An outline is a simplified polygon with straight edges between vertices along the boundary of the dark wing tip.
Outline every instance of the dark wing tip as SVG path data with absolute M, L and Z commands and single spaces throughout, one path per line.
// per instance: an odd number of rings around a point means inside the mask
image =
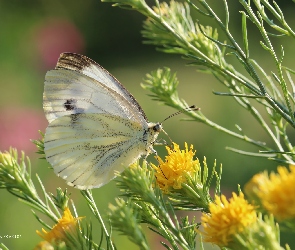
M 65 52 L 67 53 L 62 53 L 59 58 L 56 66 L 55 69 L 68 69 L 78 71 L 82 71 L 85 67 L 89 67 L 90 65 L 95 64 L 96 66 L 97 63 L 91 59 L 83 55 L 80 55 L 80 54 Z

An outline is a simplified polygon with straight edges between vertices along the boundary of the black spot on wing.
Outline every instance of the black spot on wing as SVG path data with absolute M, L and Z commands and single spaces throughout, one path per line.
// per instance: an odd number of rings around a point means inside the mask
M 76 109 L 76 104 L 77 100 L 72 99 L 68 99 L 64 104 L 64 106 L 66 110 L 67 111 Z

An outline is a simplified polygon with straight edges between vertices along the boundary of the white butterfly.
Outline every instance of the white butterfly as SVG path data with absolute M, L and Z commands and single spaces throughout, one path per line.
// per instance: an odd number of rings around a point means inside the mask
M 127 167 L 143 156 L 147 156 L 150 152 L 154 152 L 153 145 L 159 133 L 162 129 L 162 124 L 148 122 L 143 110 L 134 98 L 115 77 L 95 62 L 85 56 L 72 53 L 63 53 L 59 58 L 55 69 L 47 72 L 45 79 L 45 84 L 43 98 L 43 108 L 49 124 L 46 130 L 44 142 L 44 149 L 47 161 L 52 165 L 56 174 L 66 180 L 69 185 L 82 189 L 98 188 L 107 183 L 115 177 L 114 171 L 122 172 Z

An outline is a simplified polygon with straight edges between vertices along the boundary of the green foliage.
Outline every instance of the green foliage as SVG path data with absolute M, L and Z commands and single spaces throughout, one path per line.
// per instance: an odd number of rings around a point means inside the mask
M 110 204 L 109 208 L 110 212 L 109 217 L 110 215 L 111 225 L 116 231 L 123 232 L 124 235 L 128 236 L 128 238 L 142 249 L 149 249 L 147 241 L 144 233 L 140 224 L 142 220 L 141 217 L 141 212 L 142 208 L 139 204 L 132 201 L 131 199 L 126 201 L 122 199 L 116 198 L 116 205 Z
M 241 13 L 242 23 L 242 31 L 241 35 L 243 43 L 239 45 L 229 28 L 229 13 L 227 1 L 223 0 L 225 15 L 225 20 L 221 20 L 212 7 L 205 1 L 193 1 L 187 0 L 183 3 L 173 1 L 160 3 L 156 1 L 154 7 L 150 7 L 143 1 L 126 1 L 106 0 L 110 2 L 117 2 L 116 6 L 126 5 L 144 14 L 147 18 L 144 24 L 142 33 L 146 43 L 154 45 L 162 52 L 178 54 L 189 60 L 191 65 L 202 66 L 205 72 L 213 74 L 219 82 L 228 88 L 228 93 L 214 92 L 216 95 L 233 97 L 241 107 L 245 109 L 255 118 L 272 141 L 272 145 L 249 138 L 240 126 L 238 133 L 229 130 L 212 122 L 201 113 L 197 114 L 192 112 L 187 113 L 193 120 L 204 123 L 214 128 L 259 147 L 261 151 L 260 153 L 246 152 L 238 149 L 228 148 L 233 151 L 247 155 L 263 157 L 285 163 L 294 163 L 294 147 L 286 134 L 288 125 L 295 128 L 294 109 L 295 98 L 293 94 L 294 84 L 290 74 L 294 74 L 294 70 L 290 69 L 283 64 L 285 51 L 282 45 L 278 50 L 273 44 L 276 37 L 289 37 L 294 38 L 294 32 L 288 24 L 277 3 L 270 4 L 267 0 L 248 2 L 243 0 L 239 1 L 244 9 Z M 187 107 L 185 100 L 178 98 L 176 75 L 171 73 L 169 69 L 165 68 L 153 72 L 147 76 L 143 87 L 151 91 L 155 100 L 159 100 L 179 110 Z M 253 57 L 249 49 L 248 28 L 247 22 L 253 23 L 261 35 L 260 47 L 268 52 L 270 57 L 276 65 L 275 72 L 266 72 Z M 197 15 L 205 16 L 213 21 L 216 28 L 202 26 L 198 21 L 194 22 L 191 16 L 192 10 Z M 237 63 L 242 65 L 246 72 L 237 69 L 235 65 L 229 63 L 227 58 L 230 54 L 236 57 Z M 222 31 L 225 41 L 220 41 L 217 33 L 217 27 Z M 260 106 L 265 109 L 267 116 L 262 113 Z M 259 11 L 253 11 L 253 3 Z M 134 3 L 142 2 L 140 6 Z M 273 29 L 273 33 L 266 31 Z M 255 104 L 250 100 L 256 100 Z
M 139 222 L 146 224 L 151 230 L 159 235 L 170 243 L 173 249 L 178 249 L 178 245 L 183 249 L 194 249 L 196 242 L 196 229 L 198 225 L 195 221 L 189 222 L 187 217 L 183 217 L 180 223 L 175 209 L 185 209 L 186 204 L 177 203 L 177 208 L 174 208 L 175 204 L 175 195 L 164 196 L 155 182 L 155 178 L 152 171 L 148 170 L 147 166 L 144 162 L 143 166 L 134 165 L 124 171 L 118 184 L 123 196 L 128 200 L 118 199 L 115 205 L 111 205 L 110 214 L 111 222 L 115 229 L 130 237 L 133 237 L 133 241 L 139 245 L 143 249 L 147 249 L 145 239 L 142 235 L 141 227 Z M 202 210 L 202 201 L 193 205 Z M 166 243 L 161 242 L 167 249 L 171 249 Z M 190 189 L 191 197 L 196 193 Z M 198 186 L 200 182 L 194 182 L 194 186 Z
M 186 106 L 186 104 L 181 102 L 179 99 L 177 91 L 177 87 L 179 83 L 178 78 L 177 80 L 176 74 L 171 75 L 171 71 L 169 68 L 159 69 L 158 70 L 146 75 L 145 83 L 141 85 L 143 88 L 148 90 L 153 93 L 155 93 L 150 95 L 155 101 L 160 101 L 169 106 L 176 107 L 178 106 L 176 105 L 181 105 Z
M 140 224 L 144 223 L 153 231 L 168 241 L 174 250 L 180 246 L 184 249 L 195 249 L 198 224 L 195 220 L 189 221 L 187 216 L 181 217 L 179 222 L 178 216 L 176 212 L 178 209 L 185 210 L 190 209 L 207 211 L 208 203 L 211 199 L 208 193 L 213 176 L 218 176 L 217 184 L 221 181 L 214 169 L 208 181 L 208 170 L 205 162 L 204 173 L 200 169 L 195 176 L 189 177 L 183 191 L 177 191 L 166 197 L 159 188 L 156 183 L 154 174 L 145 163 L 141 166 L 136 164 L 128 168 L 121 176 L 118 182 L 118 186 L 126 200 L 121 198 L 116 200 L 116 205 L 109 205 L 109 217 L 113 229 L 122 233 L 127 236 L 142 249 L 149 249 L 145 234 Z M 19 164 L 16 150 L 10 149 L 12 151 L 0 154 L 0 173 L 2 188 L 7 190 L 17 197 L 23 202 L 33 208 L 32 212 L 36 219 L 47 229 L 51 230 L 55 228 L 47 224 L 35 213 L 35 210 L 44 215 L 52 219 L 54 223 L 59 223 L 61 216 L 59 209 L 64 211 L 68 206 L 69 196 L 66 189 L 64 192 L 58 187 L 56 195 L 48 194 L 42 183 L 41 179 L 37 177 L 45 202 L 41 199 L 37 192 L 27 168 L 24 165 L 25 156 L 23 154 Z M 98 210 L 94 199 L 90 190 L 80 191 L 94 216 L 100 224 L 102 229 L 100 244 L 94 242 L 92 234 L 92 224 L 84 222 L 83 224 L 78 220 L 78 226 L 74 229 L 71 228 L 65 231 L 65 238 L 60 242 L 50 242 L 55 249 L 97 249 L 101 249 L 102 242 L 104 237 L 107 244 L 107 249 L 116 249 L 111 239 L 111 235 L 108 230 Z M 75 213 L 75 217 L 78 218 L 73 201 L 72 206 Z M 161 242 L 166 248 L 171 249 L 167 243 Z
M 100 224 L 102 229 L 101 236 L 101 240 L 98 247 L 100 250 L 100 248 L 102 244 L 103 238 L 104 236 L 107 244 L 107 249 L 114 250 L 115 248 L 115 247 L 112 241 L 110 233 L 108 231 L 102 218 L 99 211 L 98 210 L 95 202 L 93 198 L 92 193 L 90 190 L 81 191 L 82 196 L 84 197 L 90 210 L 93 214 Z M 90 231 L 90 236 L 92 233 L 92 231 Z
M 40 179 L 37 174 L 37 179 L 41 188 L 44 198 L 45 202 L 40 198 L 34 185 L 31 176 L 31 167 L 29 158 L 22 152 L 20 159 L 18 159 L 18 152 L 14 149 L 10 149 L 10 152 L 0 153 L 0 187 L 7 190 L 9 192 L 19 198 L 19 200 L 27 204 L 33 208 L 45 214 L 55 222 L 57 222 L 58 218 L 60 215 L 52 199 L 45 191 L 45 189 Z M 43 222 L 42 223 L 45 227 L 49 228 L 51 227 Z M 35 215 L 37 219 L 41 222 L 41 219 Z
M 232 248 L 235 249 L 259 249 L 263 250 L 270 249 L 284 250 L 284 248 L 279 245 L 279 230 L 274 220 L 273 216 L 263 216 L 259 213 L 257 222 L 253 226 L 248 227 L 243 233 L 240 233 L 235 236 L 235 241 L 234 245 L 239 248 Z M 287 245 L 286 248 L 288 250 L 290 249 Z
M 35 211 L 46 216 L 46 217 L 51 219 L 52 222 L 57 223 L 61 216 L 60 209 L 63 210 L 68 206 L 69 196 L 66 189 L 64 192 L 59 188 L 57 188 L 57 195 L 48 194 L 40 178 L 36 175 L 39 186 L 40 184 L 43 200 L 39 195 L 32 179 L 30 161 L 22 151 L 21 158 L 18 157 L 18 152 L 14 149 L 10 149 L 9 152 L 0 153 L 0 187 L 6 190 L 16 197 L 22 202 L 32 208 L 32 212 L 34 216 L 44 228 L 51 230 L 53 227 L 40 218 Z M 81 246 L 81 249 L 98 249 L 96 244 L 92 240 L 92 235 L 91 224 L 84 223 L 87 225 L 85 226 L 80 225 L 81 228 L 77 227 L 76 229 L 78 233 L 76 231 L 68 232 L 66 235 L 68 244 L 72 245 L 72 249 L 76 249 L 77 244 Z M 68 249 L 61 243 L 57 243 L 54 249 Z M 72 203 L 73 210 L 76 210 L 74 204 Z M 107 248 L 111 250 L 115 248 Z
M 37 149 L 38 149 L 37 154 L 40 154 L 42 156 L 41 159 L 45 159 L 44 144 L 44 132 L 43 134 L 40 130 L 39 132 L 41 136 L 41 139 L 37 140 L 32 140 L 32 142 L 36 145 Z

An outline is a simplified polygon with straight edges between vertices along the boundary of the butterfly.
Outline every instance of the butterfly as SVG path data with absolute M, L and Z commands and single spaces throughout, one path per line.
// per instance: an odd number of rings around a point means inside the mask
M 52 166 L 56 174 L 67 181 L 67 184 L 79 189 L 86 189 L 99 188 L 115 178 L 115 171 L 120 172 L 143 156 L 145 157 L 151 153 L 155 153 L 153 146 L 159 134 L 162 130 L 162 124 L 148 122 L 146 115 L 136 100 L 115 77 L 97 63 L 85 56 L 73 53 L 62 53 L 59 58 L 55 69 L 46 72 L 43 99 L 44 112 L 49 124 L 46 130 L 44 140 L 44 150 L 47 160 Z

